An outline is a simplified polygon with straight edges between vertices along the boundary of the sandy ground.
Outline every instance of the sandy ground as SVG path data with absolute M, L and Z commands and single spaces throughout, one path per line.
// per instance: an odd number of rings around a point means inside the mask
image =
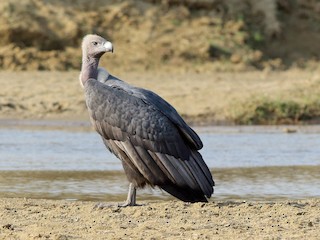
M 319 239 L 320 229 L 320 199 L 315 199 L 296 201 L 266 202 L 217 202 L 189 204 L 174 201 L 145 203 L 145 206 L 119 208 L 115 205 L 101 209 L 96 207 L 96 202 L 38 200 L 26 199 L 0 199 L 0 239 L 6 239 L 129 239 Z
M 278 101 L 292 101 L 305 103 L 316 101 L 320 89 L 319 85 L 320 77 L 319 71 L 303 71 L 293 70 L 282 72 L 262 72 L 224 73 L 208 73 L 186 72 L 179 73 L 165 72 L 125 72 L 118 70 L 113 74 L 134 85 L 152 90 L 171 103 L 188 122 L 195 124 L 230 123 L 244 112 L 254 110 L 255 102 L 261 99 L 268 99 Z M 79 72 L 0 72 L 0 119 L 55 119 L 88 120 L 83 93 L 80 87 L 78 78 Z

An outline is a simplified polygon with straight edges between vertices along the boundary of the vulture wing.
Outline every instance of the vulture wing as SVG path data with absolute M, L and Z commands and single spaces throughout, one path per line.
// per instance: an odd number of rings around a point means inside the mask
M 121 159 L 128 178 L 138 186 L 142 186 L 146 184 L 153 186 L 157 185 L 174 196 L 184 201 L 207 201 L 205 197 L 210 197 L 213 192 L 214 183 L 210 172 L 197 149 L 202 148 L 202 142 L 196 133 L 183 121 L 174 108 L 153 92 L 131 86 L 119 80 L 108 75 L 109 80 L 105 84 L 94 79 L 88 79 L 84 85 L 87 105 L 92 122 L 96 130 L 102 137 L 104 142 L 108 149 Z
M 200 150 L 203 146 L 202 142 L 198 135 L 194 131 L 193 129 L 188 126 L 182 118 L 172 106 L 157 94 L 151 91 L 145 89 L 134 87 L 122 81 L 108 73 L 104 68 L 98 68 L 98 80 L 101 82 L 106 84 L 110 86 L 117 86 L 121 88 L 129 94 L 139 98 L 155 108 L 168 118 L 179 130 L 185 139 L 187 141 L 188 141 L 190 146 L 195 149 Z

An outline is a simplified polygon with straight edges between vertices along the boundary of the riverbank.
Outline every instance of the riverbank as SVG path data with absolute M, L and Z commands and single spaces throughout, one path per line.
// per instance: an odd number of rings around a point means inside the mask
M 7 239 L 165 239 L 247 239 L 251 238 L 260 239 L 268 238 L 299 239 L 318 239 L 320 232 L 320 199 L 310 199 L 298 201 L 256 202 L 216 202 L 189 204 L 175 201 L 153 202 L 145 202 L 143 206 L 123 208 L 116 207 L 116 205 L 101 209 L 95 207 L 97 202 L 42 200 L 15 198 L 1 198 L 0 203 L 0 239 Z
M 153 90 L 173 105 L 188 122 L 195 125 L 230 124 L 285 124 L 318 123 L 320 118 L 320 105 L 317 97 L 320 90 L 320 71 L 308 71 L 294 70 L 279 72 L 256 71 L 250 72 L 227 73 L 167 72 L 124 72 L 117 70 L 114 74 L 134 85 Z M 78 72 L 0 72 L 0 119 L 49 119 L 72 120 L 89 120 L 82 91 L 78 81 Z

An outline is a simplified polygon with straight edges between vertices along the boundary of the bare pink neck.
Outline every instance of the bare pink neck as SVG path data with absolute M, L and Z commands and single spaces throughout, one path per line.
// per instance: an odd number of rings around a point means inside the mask
M 91 78 L 96 79 L 97 79 L 98 70 L 97 72 L 97 70 L 99 62 L 99 58 L 95 58 L 83 57 L 82 62 L 81 72 L 80 76 L 80 80 L 83 86 L 87 80 Z

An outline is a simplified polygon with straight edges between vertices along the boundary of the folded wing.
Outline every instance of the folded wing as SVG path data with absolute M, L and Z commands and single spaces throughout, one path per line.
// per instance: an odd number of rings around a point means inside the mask
M 213 192 L 213 181 L 210 171 L 197 150 L 202 147 L 202 142 L 198 136 L 183 120 L 174 108 L 153 92 L 133 87 L 117 79 L 112 80 L 105 84 L 90 78 L 85 85 L 86 102 L 93 125 L 102 138 L 108 149 L 121 159 L 128 179 L 137 186 L 151 185 L 160 187 L 174 196 L 184 201 L 206 201 L 206 197 L 210 197 Z

